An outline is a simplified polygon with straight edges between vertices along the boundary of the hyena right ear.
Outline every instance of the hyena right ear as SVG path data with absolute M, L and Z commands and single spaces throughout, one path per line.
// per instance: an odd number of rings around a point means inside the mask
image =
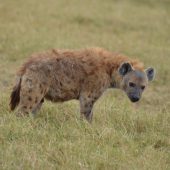
M 119 70 L 120 75 L 124 76 L 124 75 L 133 70 L 133 69 L 130 63 L 126 62 L 124 63 L 122 63 L 121 66 L 120 65 L 118 72 Z

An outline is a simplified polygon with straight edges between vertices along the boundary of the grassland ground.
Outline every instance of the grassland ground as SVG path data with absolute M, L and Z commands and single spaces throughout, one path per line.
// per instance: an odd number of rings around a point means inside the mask
M 84 1 L 74 0 L 70 1 L 64 0 L 31 0 L 27 1 L 19 0 L 0 0 L 0 169 L 4 170 L 25 169 L 57 169 L 61 170 L 76 169 L 102 169 L 139 170 L 170 170 L 170 65 L 170 0 L 164 0 L 88 0 Z M 41 111 L 36 117 L 18 118 L 9 110 L 9 97 L 13 82 L 15 73 L 20 64 L 31 54 L 38 51 L 43 51 L 52 48 L 68 48 L 73 49 L 82 48 L 98 46 L 142 60 L 146 66 L 152 66 L 156 68 L 157 75 L 155 80 L 148 88 L 144 94 L 141 102 L 137 105 L 133 105 L 127 98 L 124 93 L 118 90 L 109 90 L 96 102 L 94 110 L 94 120 L 91 126 L 85 121 L 79 121 L 79 103 L 76 101 L 54 104 L 46 101 Z

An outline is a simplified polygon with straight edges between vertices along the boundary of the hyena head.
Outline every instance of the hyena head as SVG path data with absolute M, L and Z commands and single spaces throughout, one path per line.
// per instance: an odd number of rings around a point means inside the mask
M 154 79 L 155 71 L 152 67 L 151 69 L 151 67 L 143 71 L 133 69 L 130 63 L 123 63 L 119 68 L 119 74 L 121 75 L 122 79 L 121 86 L 122 90 L 124 90 L 127 95 L 132 102 L 136 102 L 140 100 L 141 97 L 143 92 L 148 84 L 148 82 L 153 80 Z

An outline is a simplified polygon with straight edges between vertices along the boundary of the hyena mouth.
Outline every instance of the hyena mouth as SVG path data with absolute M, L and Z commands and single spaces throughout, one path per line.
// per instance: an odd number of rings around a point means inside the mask
M 131 100 L 132 102 L 136 102 L 139 101 L 139 98 L 132 98 Z

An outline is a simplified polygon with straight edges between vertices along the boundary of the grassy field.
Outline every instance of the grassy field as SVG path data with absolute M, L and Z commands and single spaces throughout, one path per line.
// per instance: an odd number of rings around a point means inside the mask
M 170 59 L 170 0 L 85 0 L 87 1 L 73 0 L 69 1 L 65 0 L 0 0 L 0 170 L 10 170 L 21 169 L 26 170 L 33 169 L 38 170 L 47 169 L 51 170 L 55 169 L 60 170 L 126 170 L 170 170 Z M 138 58 L 144 62 L 146 67 L 151 66 L 155 67 L 157 72 L 156 79 L 145 92 L 141 101 L 137 106 L 132 104 L 127 98 L 123 92 L 118 90 L 109 90 L 96 102 L 94 110 L 94 122 L 90 125 L 85 121 L 79 121 L 79 104 L 76 100 L 57 104 L 46 102 L 41 111 L 36 118 L 17 118 L 9 109 L 9 96 L 14 80 L 15 73 L 19 65 L 33 52 L 42 51 L 52 48 L 82 48 L 96 46 L 125 54 L 134 58 Z

